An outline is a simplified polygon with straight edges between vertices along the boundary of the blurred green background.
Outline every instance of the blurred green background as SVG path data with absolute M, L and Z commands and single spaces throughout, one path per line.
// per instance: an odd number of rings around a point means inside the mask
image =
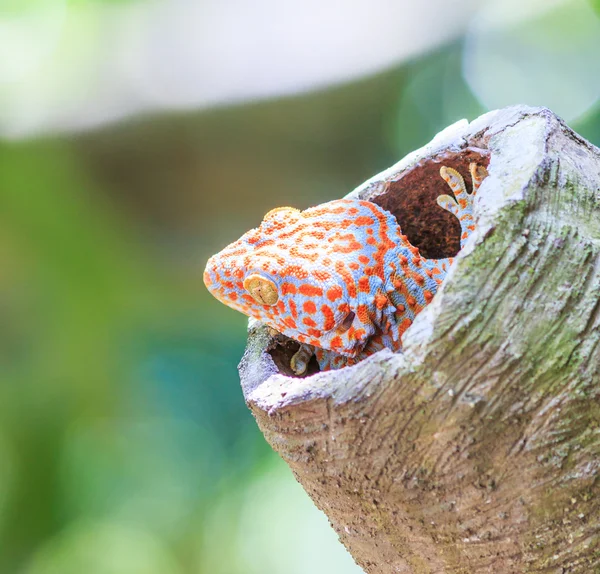
M 279 4 L 226 3 L 227 17 L 211 20 L 223 3 L 198 0 L 203 17 L 180 33 L 174 24 L 168 47 L 160 31 L 170 11 L 184 13 L 176 24 L 193 18 L 190 1 L 72 1 L 0 2 L 0 488 L 0 572 L 31 574 L 347 574 L 359 572 L 318 511 L 264 441 L 243 403 L 236 368 L 244 348 L 246 320 L 212 299 L 202 285 L 205 259 L 258 223 L 265 212 L 278 205 L 308 206 L 338 197 L 426 142 L 449 123 L 513 103 L 549 106 L 595 145 L 600 144 L 600 3 L 586 0 L 457 3 L 453 32 L 441 42 L 443 3 L 373 2 L 332 3 L 332 13 L 323 17 L 317 4 L 306 2 L 299 45 L 288 55 L 286 43 L 294 28 L 293 12 L 283 32 Z M 421 43 L 382 31 L 383 22 L 394 31 L 398 6 Z M 318 43 L 325 37 L 343 38 L 370 62 L 358 61 L 337 43 Z M 333 14 L 320 31 L 309 26 Z M 164 52 L 179 56 L 160 65 Z M 144 10 L 161 15 L 152 21 Z

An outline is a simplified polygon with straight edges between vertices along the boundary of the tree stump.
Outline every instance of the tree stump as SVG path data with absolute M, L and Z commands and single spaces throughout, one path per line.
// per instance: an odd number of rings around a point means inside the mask
M 394 212 L 411 241 L 429 258 L 455 254 L 459 237 L 451 219 L 435 205 L 435 196 L 447 192 L 439 175 L 440 164 L 454 166 L 468 179 L 468 161 L 476 160 L 488 165 L 489 175 L 479 190 L 476 208 L 478 227 L 455 261 L 440 291 L 403 337 L 403 354 L 382 351 L 355 366 L 335 371 L 317 372 L 305 378 L 293 378 L 286 366 L 295 343 L 273 338 L 258 322 L 251 322 L 249 344 L 239 367 L 245 399 L 268 443 L 280 454 L 316 505 L 325 512 L 343 544 L 367 573 L 600 573 L 600 490 L 598 481 L 600 438 L 600 150 L 572 131 L 548 109 L 518 106 L 485 114 L 470 124 L 463 120 L 442 131 L 431 143 L 360 186 L 349 196 L 374 201 Z

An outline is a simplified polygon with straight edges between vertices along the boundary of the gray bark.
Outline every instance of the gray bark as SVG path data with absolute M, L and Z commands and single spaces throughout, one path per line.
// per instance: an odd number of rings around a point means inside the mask
M 480 187 L 476 209 L 478 227 L 459 254 L 441 290 L 403 336 L 404 353 L 381 352 L 355 366 L 301 378 L 290 377 L 285 365 L 291 351 L 258 323 L 251 323 L 249 343 L 239 369 L 246 401 L 267 441 L 281 455 L 316 505 L 325 512 L 343 544 L 367 573 L 435 573 L 600 572 L 600 491 L 598 478 L 600 437 L 600 151 L 576 134 L 547 109 L 519 107 L 488 113 L 470 124 L 462 121 L 444 130 L 430 143 L 356 189 L 350 196 L 374 200 L 396 212 L 404 229 L 422 251 L 441 256 L 455 248 L 457 237 L 446 237 L 439 212 L 427 209 L 444 187 L 436 189 L 440 164 L 456 166 L 465 176 L 469 160 L 488 162 L 489 176 Z

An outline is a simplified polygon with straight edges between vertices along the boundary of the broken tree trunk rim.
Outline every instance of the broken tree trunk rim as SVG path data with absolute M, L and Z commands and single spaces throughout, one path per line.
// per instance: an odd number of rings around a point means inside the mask
M 517 106 L 485 114 L 471 123 L 460 121 L 437 135 L 432 142 L 357 188 L 348 196 L 374 201 L 395 213 L 408 237 L 427 257 L 452 256 L 457 250 L 456 238 L 434 206 L 441 164 L 453 166 L 467 178 L 469 160 L 487 164 L 489 174 L 479 190 L 475 208 L 478 227 L 456 259 L 440 291 L 403 336 L 403 353 L 395 354 L 385 350 L 352 367 L 295 378 L 286 371 L 286 344 L 272 338 L 260 322 L 250 322 L 248 346 L 239 367 L 245 399 L 267 441 L 284 459 L 315 504 L 326 513 L 339 538 L 366 573 L 432 573 L 600 572 L 600 490 L 598 481 L 600 435 L 600 151 L 571 130 L 548 109 Z

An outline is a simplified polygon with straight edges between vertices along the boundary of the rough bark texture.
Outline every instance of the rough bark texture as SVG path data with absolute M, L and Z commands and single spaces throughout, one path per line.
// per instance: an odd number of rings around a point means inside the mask
M 600 490 L 598 482 L 600 426 L 600 151 L 576 134 L 547 109 L 516 107 L 489 113 L 469 124 L 460 121 L 437 136 L 432 142 L 358 188 L 351 196 L 375 200 L 396 213 L 412 240 L 431 253 L 455 249 L 444 225 L 422 205 L 435 200 L 439 164 L 457 165 L 464 175 L 470 157 L 489 162 L 489 175 L 480 190 L 477 208 L 478 228 L 458 257 L 440 292 L 404 336 L 404 353 L 381 352 L 353 367 L 296 379 L 278 372 L 282 352 L 259 323 L 251 323 L 249 344 L 240 369 L 245 398 L 267 440 L 288 464 L 316 505 L 323 510 L 356 562 L 368 573 L 600 573 Z

